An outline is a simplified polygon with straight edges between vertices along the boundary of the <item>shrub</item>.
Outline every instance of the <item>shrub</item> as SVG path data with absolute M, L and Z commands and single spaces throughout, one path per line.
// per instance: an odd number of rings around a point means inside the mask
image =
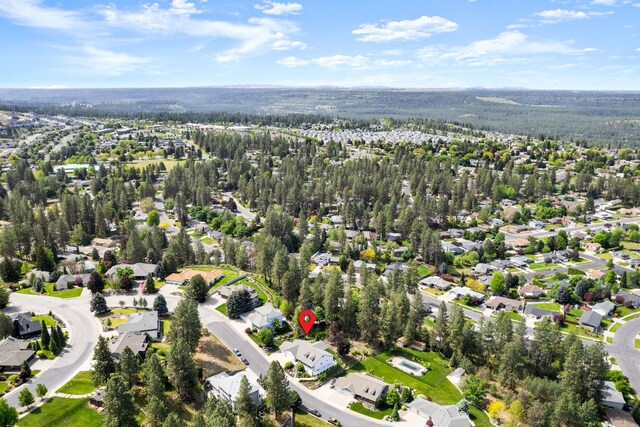
M 302 363 L 300 362 L 299 362 L 296 364 L 296 368 L 298 372 L 302 372 L 304 371 L 304 367 Z
M 291 369 L 295 366 L 294 365 L 292 361 L 287 361 L 284 366 L 285 369 Z

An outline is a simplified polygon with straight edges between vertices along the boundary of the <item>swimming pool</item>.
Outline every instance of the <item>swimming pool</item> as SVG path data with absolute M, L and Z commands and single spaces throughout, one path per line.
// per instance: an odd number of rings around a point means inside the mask
M 407 359 L 403 357 L 395 357 L 390 360 L 391 365 L 409 374 L 414 375 L 419 375 L 417 376 L 423 375 L 427 372 L 426 368 L 420 364 L 412 362 Z

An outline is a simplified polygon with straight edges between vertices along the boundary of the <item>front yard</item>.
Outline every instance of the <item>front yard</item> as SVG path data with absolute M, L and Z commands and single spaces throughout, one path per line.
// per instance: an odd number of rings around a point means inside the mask
M 57 427 L 80 426 L 97 426 L 102 425 L 104 416 L 87 406 L 88 399 L 69 399 L 57 397 L 53 397 L 41 406 L 35 409 L 23 418 L 19 420 L 17 425 L 20 427 Z
M 24 288 L 17 291 L 18 293 L 32 295 L 45 295 L 64 299 L 77 297 L 81 295 L 83 288 L 81 287 L 76 287 L 72 289 L 65 290 L 59 291 L 55 291 L 55 285 L 51 283 L 44 286 L 45 290 L 45 293 L 39 293 L 33 292 L 33 288 L 31 287 Z
M 74 395 L 84 395 L 92 392 L 96 390 L 97 388 L 93 383 L 90 378 L 90 371 L 81 371 L 68 382 L 63 386 L 57 390 L 58 393 Z

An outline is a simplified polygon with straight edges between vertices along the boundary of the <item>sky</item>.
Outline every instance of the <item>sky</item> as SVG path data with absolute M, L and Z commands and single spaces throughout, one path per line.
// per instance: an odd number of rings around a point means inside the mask
M 124 0 L 0 0 L 0 32 L 3 62 L 0 74 L 1 88 L 167 87 L 258 85 L 312 86 L 329 85 L 349 87 L 376 86 L 411 88 L 455 88 L 470 87 L 593 90 L 640 90 L 640 0 L 298 0 L 294 2 L 263 0 L 158 0 L 151 2 Z

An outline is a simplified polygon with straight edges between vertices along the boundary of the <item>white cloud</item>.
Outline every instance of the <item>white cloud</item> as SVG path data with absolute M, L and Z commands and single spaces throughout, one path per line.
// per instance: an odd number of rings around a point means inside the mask
M 302 11 L 303 7 L 300 3 L 282 3 L 268 0 L 264 0 L 263 3 L 254 5 L 254 8 L 261 11 L 266 14 L 271 15 L 281 16 L 293 14 L 298 14 Z
M 95 74 L 106 76 L 119 76 L 138 69 L 143 65 L 150 62 L 150 58 L 139 57 L 133 56 L 126 53 L 112 51 L 91 46 L 84 46 L 80 55 L 76 56 L 68 57 L 68 62 L 72 63 L 76 69 L 82 72 L 87 70 Z
M 506 27 L 507 30 L 512 30 L 526 28 L 529 26 L 526 24 L 511 24 Z
M 72 30 L 87 26 L 82 18 L 79 13 L 54 7 L 49 7 L 43 6 L 41 0 L 2 0 L 0 3 L 0 15 L 9 19 L 20 25 L 32 27 L 60 30 Z
M 194 37 L 204 37 L 236 40 L 240 44 L 215 55 L 215 59 L 219 62 L 227 62 L 236 61 L 246 56 L 255 54 L 268 50 L 278 50 L 303 49 L 307 46 L 302 42 L 291 39 L 291 36 L 299 31 L 298 25 L 286 20 L 261 17 L 249 18 L 246 23 L 237 23 L 217 20 L 201 19 L 191 16 L 199 12 L 192 3 L 187 3 L 183 0 L 173 0 L 172 7 L 163 9 L 158 3 L 148 4 L 135 11 L 120 10 L 113 6 L 104 8 L 101 12 L 109 25 L 120 28 L 166 34 L 183 34 Z
M 451 32 L 458 30 L 458 24 L 445 18 L 438 16 L 422 16 L 414 20 L 390 21 L 379 24 L 363 24 L 357 29 L 352 31 L 352 33 L 360 36 L 356 40 L 367 42 L 382 42 L 395 41 L 418 40 L 428 37 L 435 33 Z
M 433 62 L 449 61 L 471 65 L 494 65 L 508 61 L 512 62 L 531 55 L 550 54 L 563 54 L 574 53 L 578 52 L 570 47 L 570 42 L 544 41 L 533 41 L 525 34 L 518 30 L 502 32 L 494 38 L 476 41 L 468 45 L 455 47 L 428 46 L 417 51 L 417 56 L 424 61 Z
M 398 67 L 412 64 L 413 62 L 410 60 L 392 60 L 381 59 L 374 61 L 375 66 L 388 67 Z
M 301 59 L 294 56 L 290 56 L 277 60 L 276 62 L 281 65 L 291 68 L 296 67 L 307 65 L 311 62 L 308 60 Z
M 592 2 L 593 4 L 602 5 L 612 6 L 616 4 L 617 2 L 617 0 L 593 0 Z
M 552 23 L 584 19 L 590 18 L 588 13 L 581 11 L 558 9 L 554 10 L 545 10 L 541 12 L 536 13 L 535 15 L 541 17 L 543 21 Z
M 351 56 L 345 55 L 334 55 L 332 56 L 326 56 L 315 58 L 311 61 L 315 64 L 322 67 L 331 69 L 346 68 L 363 68 L 367 67 L 369 61 L 368 58 L 362 55 Z
M 635 50 L 636 52 L 640 52 L 640 48 L 636 48 Z

